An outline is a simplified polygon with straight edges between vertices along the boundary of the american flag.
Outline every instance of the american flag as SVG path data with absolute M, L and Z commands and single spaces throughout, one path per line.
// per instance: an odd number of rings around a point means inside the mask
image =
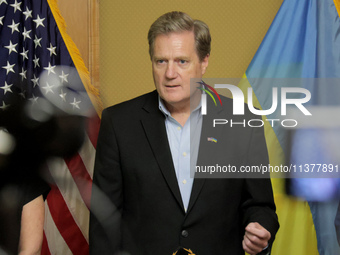
M 60 109 L 83 114 L 93 108 L 92 102 L 94 97 L 86 91 L 95 91 L 89 81 L 88 73 L 71 39 L 67 36 L 63 19 L 59 13 L 56 0 L 0 0 L 0 111 L 6 110 L 10 103 L 8 96 L 13 93 L 17 93 L 36 104 L 40 103 L 43 98 L 47 99 Z M 54 181 L 45 204 L 45 221 L 44 238 L 42 254 L 88 254 L 88 237 L 89 207 L 96 142 L 100 119 L 97 114 L 90 117 L 84 145 L 81 150 L 71 159 L 56 159 L 48 161 L 49 174 Z M 22 81 L 20 88 L 15 88 L 16 84 L 13 80 L 18 78 Z

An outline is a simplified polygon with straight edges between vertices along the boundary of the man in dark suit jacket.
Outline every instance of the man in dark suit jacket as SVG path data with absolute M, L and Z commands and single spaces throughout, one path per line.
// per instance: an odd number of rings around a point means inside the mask
M 223 98 L 222 106 L 216 107 L 208 104 L 208 114 L 204 116 L 200 115 L 201 103 L 201 90 L 196 89 L 189 83 L 191 78 L 201 79 L 207 68 L 210 51 L 210 34 L 207 25 L 201 21 L 193 20 L 186 14 L 179 12 L 172 12 L 163 15 L 152 24 L 148 37 L 155 85 L 158 90 L 109 108 L 103 111 L 101 127 L 98 140 L 91 205 L 90 234 L 90 254 L 118 254 L 123 251 L 133 255 L 144 254 L 171 254 L 181 247 L 191 249 L 196 255 L 226 254 L 237 255 L 246 252 L 253 254 L 268 254 L 279 226 L 276 215 L 270 179 L 246 178 L 201 178 L 197 172 L 194 178 L 180 179 L 181 173 L 189 171 L 174 154 L 182 153 L 176 139 L 186 139 L 186 133 L 178 137 L 171 133 L 175 130 L 184 131 L 194 115 L 199 149 L 192 148 L 191 157 L 197 158 L 197 166 L 208 165 L 232 165 L 236 167 L 268 164 L 268 157 L 262 128 L 257 128 L 221 125 L 214 128 L 211 124 L 213 119 L 232 119 L 236 122 L 257 118 L 248 111 L 242 116 L 232 116 L 232 99 Z M 217 144 L 207 137 L 218 139 Z

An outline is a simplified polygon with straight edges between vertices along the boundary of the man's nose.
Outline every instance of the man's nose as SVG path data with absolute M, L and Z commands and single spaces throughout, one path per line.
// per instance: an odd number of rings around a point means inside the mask
M 166 73 L 165 72 L 166 78 L 171 79 L 172 79 L 176 78 L 177 74 L 176 68 L 174 64 L 175 63 L 169 62 L 167 66 Z

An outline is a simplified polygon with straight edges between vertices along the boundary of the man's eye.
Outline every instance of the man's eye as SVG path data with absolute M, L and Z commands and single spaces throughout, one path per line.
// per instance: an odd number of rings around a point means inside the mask
M 161 64 L 165 62 L 164 60 L 157 60 L 156 62 L 159 64 Z
M 183 64 L 187 63 L 187 61 L 185 60 L 180 60 L 180 63 Z

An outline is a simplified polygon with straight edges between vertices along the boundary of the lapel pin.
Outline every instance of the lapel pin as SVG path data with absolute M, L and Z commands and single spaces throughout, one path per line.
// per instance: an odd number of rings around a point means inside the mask
M 212 137 L 208 137 L 207 139 L 210 143 L 211 142 L 217 143 L 217 139 Z

